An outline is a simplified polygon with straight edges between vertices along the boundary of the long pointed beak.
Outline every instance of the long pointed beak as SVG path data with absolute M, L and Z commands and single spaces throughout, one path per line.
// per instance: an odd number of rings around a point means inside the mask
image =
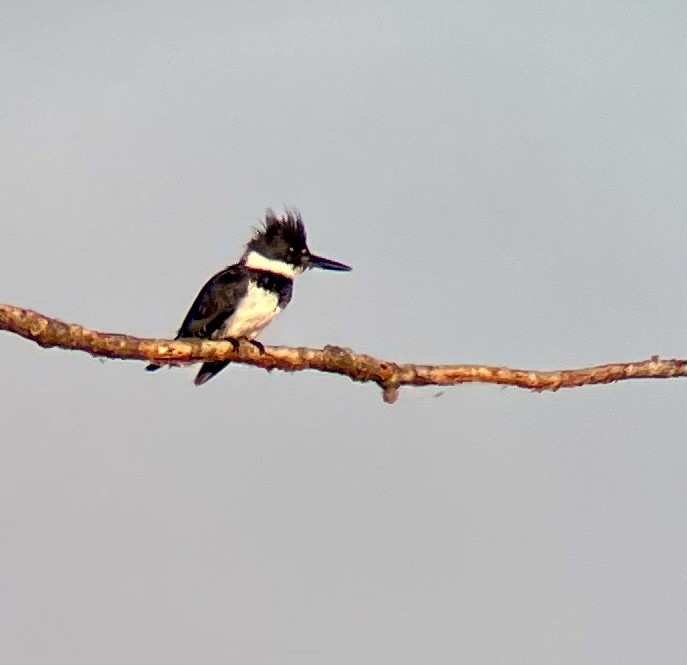
M 337 271 L 352 271 L 351 267 L 342 263 L 323 257 L 310 254 L 308 261 L 308 267 L 314 267 L 326 270 Z

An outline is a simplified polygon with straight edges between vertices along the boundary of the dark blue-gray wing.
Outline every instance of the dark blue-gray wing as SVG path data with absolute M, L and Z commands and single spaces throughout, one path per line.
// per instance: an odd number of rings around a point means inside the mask
M 205 338 L 210 338 L 221 329 L 226 320 L 234 313 L 236 305 L 245 294 L 247 289 L 247 281 L 241 266 L 230 266 L 217 273 L 203 286 L 184 319 L 176 335 L 176 339 L 192 337 Z M 160 365 L 150 364 L 145 368 L 149 371 L 159 370 Z
M 234 312 L 237 304 L 245 294 L 247 289 L 247 281 L 240 266 L 231 266 L 215 274 L 202 288 L 189 310 L 177 333 L 176 339 L 190 337 L 211 338 Z

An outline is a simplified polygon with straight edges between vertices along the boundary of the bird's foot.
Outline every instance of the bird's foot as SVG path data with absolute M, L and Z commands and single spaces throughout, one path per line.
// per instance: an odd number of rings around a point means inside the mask
M 259 341 L 254 339 L 248 339 L 247 341 L 259 351 L 260 355 L 264 355 L 265 353 L 265 348 L 263 344 Z
M 260 342 L 256 340 L 245 337 L 233 338 L 235 337 L 228 337 L 223 340 L 231 343 L 234 351 L 237 352 L 240 350 L 241 341 L 247 343 L 254 347 L 259 351 L 260 355 L 265 355 L 265 349 L 264 345 Z
M 238 352 L 240 349 L 240 340 L 239 338 L 231 337 L 227 337 L 222 339 L 222 341 L 224 341 L 229 342 L 232 346 L 234 352 Z

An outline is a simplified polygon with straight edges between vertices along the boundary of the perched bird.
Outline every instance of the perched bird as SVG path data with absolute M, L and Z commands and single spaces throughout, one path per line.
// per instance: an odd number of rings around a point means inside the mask
M 225 268 L 212 277 L 201 289 L 181 325 L 175 339 L 196 338 L 237 341 L 240 337 L 252 341 L 291 300 L 294 278 L 308 268 L 318 268 L 337 271 L 351 271 L 349 266 L 311 253 L 307 246 L 305 228 L 299 212 L 288 212 L 278 217 L 272 210 L 267 210 L 264 225 L 255 232 L 239 262 Z M 207 382 L 227 365 L 230 361 L 212 361 L 203 363 L 194 382 L 197 387 Z M 153 372 L 162 365 L 150 364 L 145 369 Z M 252 342 L 257 346 L 263 348 L 259 342 Z

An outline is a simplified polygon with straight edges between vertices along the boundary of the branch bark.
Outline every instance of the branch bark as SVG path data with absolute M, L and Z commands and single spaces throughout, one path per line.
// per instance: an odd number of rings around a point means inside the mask
M 660 360 L 657 356 L 637 362 L 609 364 L 585 368 L 548 371 L 513 369 L 505 367 L 474 365 L 424 365 L 386 361 L 368 355 L 355 353 L 351 349 L 330 345 L 320 349 L 266 346 L 264 355 L 251 344 L 242 344 L 236 351 L 230 342 L 189 339 L 175 340 L 143 338 L 91 330 L 75 324 L 68 324 L 33 311 L 0 303 L 0 329 L 19 335 L 42 346 L 84 351 L 95 356 L 173 364 L 212 360 L 224 360 L 256 366 L 268 370 L 298 371 L 308 369 L 348 376 L 352 381 L 377 383 L 383 389 L 383 399 L 393 404 L 401 386 L 445 386 L 473 382 L 507 385 L 539 391 L 607 383 L 630 379 L 687 377 L 687 359 Z

